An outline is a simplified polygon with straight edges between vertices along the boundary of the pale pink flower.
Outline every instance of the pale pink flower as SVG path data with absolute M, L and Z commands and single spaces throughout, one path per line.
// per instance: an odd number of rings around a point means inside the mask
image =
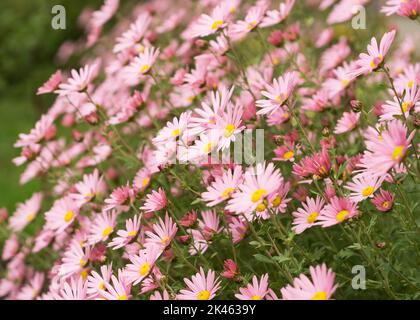
M 232 237 L 232 241 L 235 245 L 236 244 L 243 240 L 248 230 L 248 223 L 246 220 L 242 220 L 238 218 L 235 217 L 234 216 L 228 226 Z
M 147 47 L 139 56 L 134 58 L 129 67 L 127 67 L 127 73 L 134 79 L 138 79 L 142 76 L 148 73 L 156 61 L 159 54 L 160 50 L 153 47 Z
M 141 225 L 141 216 L 137 215 L 132 219 L 131 218 L 126 220 L 126 229 L 117 231 L 118 236 L 113 238 L 111 242 L 108 245 L 108 247 L 112 247 L 114 251 L 115 250 L 125 246 L 126 245 L 132 240 L 134 239 L 140 229 Z
M 62 260 L 62 264 L 60 266 L 58 274 L 60 277 L 67 278 L 72 276 L 76 274 L 80 274 L 88 263 L 90 256 L 90 247 L 82 247 L 78 241 L 74 240 L 70 244 L 67 249 L 64 253 Z
M 14 145 L 14 147 L 24 147 L 39 143 L 43 140 L 48 140 L 48 138 L 55 135 L 56 129 L 54 125 L 54 119 L 48 115 L 42 115 L 39 121 L 35 125 L 35 127 L 31 130 L 29 134 L 25 134 L 21 133 L 18 140 Z
M 116 39 L 117 44 L 115 46 L 113 50 L 114 54 L 137 46 L 137 50 L 140 52 L 144 51 L 144 47 L 140 43 L 150 24 L 152 20 L 150 15 L 148 12 L 144 12 L 138 16 L 135 22 L 130 25 L 129 29 Z
M 239 214 L 244 213 L 249 214 L 256 210 L 265 210 L 266 208 L 264 201 L 278 190 L 283 180 L 280 171 L 274 167 L 272 163 L 267 164 L 269 165 L 258 163 L 255 168 L 252 168 L 244 174 L 244 181 L 239 187 L 239 191 L 233 194 L 226 207 L 226 209 Z
M 252 279 L 252 284 L 250 283 L 244 288 L 239 288 L 240 293 L 236 294 L 235 295 L 236 298 L 240 300 L 264 300 L 268 292 L 268 275 L 267 273 L 263 275 L 262 276 L 259 282 L 258 278 L 254 275 Z
M 227 24 L 226 20 L 229 14 L 229 10 L 225 5 L 221 4 L 214 8 L 210 15 L 202 14 L 193 24 L 188 31 L 188 35 L 193 38 L 198 37 L 204 37 L 215 33 L 219 30 L 224 28 Z
M 66 83 L 62 83 L 59 85 L 59 89 L 54 92 L 57 93 L 61 96 L 66 96 L 73 93 L 79 93 L 85 91 L 90 83 L 91 83 L 96 76 L 97 71 L 94 66 L 86 65 L 78 71 L 74 69 L 71 70 L 71 76 Z
M 128 185 L 124 186 L 118 187 L 114 189 L 109 198 L 105 199 L 105 204 L 104 210 L 107 211 L 114 209 L 118 210 L 119 211 L 126 211 L 129 209 L 129 205 L 134 201 L 135 197 L 135 191 L 130 187 L 128 183 L 126 184 Z
M 140 250 L 139 254 L 130 256 L 129 257 L 131 264 L 129 264 L 125 267 L 124 274 L 128 282 L 134 285 L 139 283 L 148 276 L 153 269 L 155 265 L 156 261 L 162 253 L 162 249 L 158 246 L 152 245 L 145 248 L 147 249 Z
M 298 82 L 297 74 L 294 72 L 287 72 L 285 75 L 274 80 L 272 85 L 266 84 L 266 91 L 262 91 L 261 93 L 266 99 L 261 99 L 256 101 L 256 106 L 262 109 L 257 112 L 257 114 L 272 114 L 287 101 L 293 92 Z
M 45 82 L 42 86 L 38 88 L 37 93 L 37 95 L 41 95 L 43 94 L 50 93 L 57 89 L 58 85 L 61 83 L 62 79 L 62 75 L 61 70 L 57 70 L 53 75 L 51 75 L 47 82 Z
M 93 173 L 84 175 L 82 181 L 76 183 L 74 187 L 76 192 L 69 195 L 80 207 L 85 204 L 93 200 L 93 198 L 104 193 L 106 189 L 106 185 L 103 180 L 103 176 L 99 176 L 99 172 L 96 168 Z
M 144 210 L 147 213 L 152 213 L 160 210 L 166 207 L 167 203 L 167 199 L 164 190 L 161 188 L 159 188 L 158 191 L 152 190 L 152 193 L 147 195 L 146 198 L 147 198 L 144 204 L 140 209 Z
M 216 177 L 215 181 L 211 185 L 207 187 L 207 191 L 202 193 L 202 197 L 203 201 L 207 202 L 207 206 L 211 207 L 216 205 L 226 200 L 228 200 L 237 189 L 239 184 L 241 183 L 243 179 L 241 166 L 235 166 L 233 172 L 231 169 L 224 171 L 222 177 Z
M 131 299 L 131 284 L 127 280 L 124 273 L 119 270 L 118 274 L 118 278 L 114 275 L 111 276 L 112 284 L 109 282 L 104 282 L 104 290 L 99 290 L 100 295 L 103 299 L 110 300 L 127 300 Z
M 19 240 L 16 234 L 12 234 L 6 241 L 5 239 L 4 245 L 2 251 L 2 260 L 5 261 L 6 261 L 15 256 L 19 249 Z
M 334 285 L 335 273 L 324 264 L 313 267 L 310 267 L 311 280 L 306 275 L 302 274 L 298 277 L 294 279 L 293 286 L 289 285 L 281 289 L 282 296 L 284 300 L 326 300 L 331 299 L 332 294 L 334 293 L 338 285 Z
M 17 300 L 35 300 L 41 292 L 44 282 L 45 275 L 41 272 L 35 272 L 35 273 L 29 280 L 20 290 L 17 294 L 16 297 Z
M 285 0 L 285 2 L 280 3 L 279 8 L 278 10 L 271 10 L 267 11 L 266 15 L 263 20 L 261 24 L 261 27 L 267 27 L 280 23 L 285 20 L 292 10 L 295 3 L 295 0 Z
M 401 116 L 403 110 L 405 117 L 409 116 L 411 111 L 420 112 L 420 87 L 417 86 L 417 83 L 412 83 L 410 87 L 405 88 L 405 96 L 398 98 L 394 97 L 393 101 L 389 100 L 382 104 L 382 108 L 383 112 L 380 117 L 380 121 L 391 120 L 395 118 L 395 116 Z
M 263 17 L 265 12 L 265 8 L 259 6 L 255 6 L 250 8 L 247 13 L 244 20 L 238 21 L 230 26 L 228 33 L 229 37 L 233 40 L 238 40 L 245 36 L 246 34 L 250 32 L 255 28 L 256 28 L 261 21 Z
M 90 275 L 88 275 L 87 280 L 87 294 L 92 298 L 97 298 L 99 295 L 99 290 L 104 290 L 105 286 L 105 283 L 109 283 L 110 280 L 112 275 L 112 263 L 109 265 L 102 265 L 100 269 L 100 275 L 97 271 L 92 270 Z
M 166 289 L 162 292 L 164 293 L 160 293 L 159 291 L 155 291 L 150 297 L 150 300 L 170 300 L 170 298 L 169 294 Z
M 362 74 L 367 74 L 377 69 L 381 66 L 384 61 L 385 57 L 389 50 L 394 40 L 396 33 L 395 29 L 392 31 L 384 34 L 382 38 L 379 47 L 376 38 L 373 37 L 370 44 L 367 46 L 368 53 L 361 53 L 358 60 L 356 62 L 357 66 L 353 73 L 358 76 Z
M 348 196 L 353 202 L 357 203 L 362 201 L 368 198 L 372 198 L 377 189 L 379 189 L 381 185 L 385 178 L 385 176 L 380 177 L 374 176 L 362 175 L 364 176 L 358 176 L 354 177 L 352 181 L 346 184 L 345 188 L 353 192 Z
M 387 0 L 385 5 L 381 7 L 381 12 L 385 13 L 388 17 L 389 16 L 393 14 L 396 14 L 414 19 L 419 15 L 420 7 L 420 2 L 417 0 Z
M 207 276 L 206 275 L 202 267 L 201 266 L 198 274 L 192 276 L 192 281 L 184 277 L 184 281 L 188 287 L 188 289 L 182 289 L 177 296 L 177 300 L 211 300 L 215 297 L 216 293 L 220 288 L 220 282 L 217 277 L 215 280 L 215 273 L 213 270 L 209 270 Z
M 299 208 L 294 212 L 292 214 L 294 217 L 292 230 L 297 234 L 300 234 L 307 229 L 319 224 L 317 221 L 325 203 L 318 195 L 315 199 L 307 197 L 305 202 L 301 203 L 303 208 Z
M 318 217 L 319 224 L 323 227 L 329 227 L 343 222 L 348 219 L 352 218 L 358 215 L 359 213 L 357 208 L 357 204 L 347 198 L 343 198 L 333 197 L 330 201 L 330 203 L 325 206 L 320 213 Z
M 87 281 L 84 281 L 81 276 L 77 277 L 72 277 L 67 281 L 63 283 L 61 289 L 56 293 L 52 293 L 52 299 L 57 300 L 88 300 L 87 293 Z
M 53 231 L 58 235 L 71 225 L 79 213 L 79 208 L 75 202 L 69 197 L 65 197 L 55 201 L 51 209 L 45 213 L 46 225 L 47 228 Z
M 149 231 L 145 233 L 147 237 L 145 241 L 147 245 L 151 245 L 159 247 L 163 250 L 165 248 L 170 245 L 171 242 L 175 236 L 178 229 L 176 225 L 173 221 L 171 217 L 166 213 L 164 222 L 160 217 L 159 219 L 159 223 L 152 225 L 153 232 Z
M 114 211 L 110 212 L 103 212 L 99 214 L 94 215 L 92 219 L 92 224 L 89 231 L 88 240 L 89 244 L 93 245 L 99 242 L 107 240 L 109 236 L 114 230 L 116 223 L 117 213 Z
M 38 192 L 33 194 L 32 197 L 23 203 L 19 203 L 16 210 L 13 215 L 9 219 L 9 228 L 17 232 L 23 230 L 25 227 L 27 225 L 33 221 L 40 210 L 43 196 L 42 193 Z
M 340 134 L 352 131 L 356 126 L 358 122 L 360 117 L 360 113 L 355 113 L 351 111 L 349 112 L 344 112 L 342 116 L 338 121 L 334 131 L 335 134 Z

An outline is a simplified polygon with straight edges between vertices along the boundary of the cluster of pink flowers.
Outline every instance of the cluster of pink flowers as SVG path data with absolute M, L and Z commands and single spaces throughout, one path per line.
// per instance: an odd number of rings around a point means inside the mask
M 61 59 L 86 51 L 83 67 L 69 71 L 59 70 L 37 90 L 37 95 L 52 94 L 57 98 L 28 134 L 20 134 L 15 145 L 21 152 L 12 162 L 24 168 L 20 180 L 23 184 L 40 177 L 49 183 L 17 207 L 10 216 L 3 210 L 0 216 L 0 227 L 7 235 L 1 257 L 7 267 L 0 275 L 0 296 L 10 299 L 104 299 L 108 300 L 151 299 L 209 300 L 214 298 L 250 300 L 304 299 L 327 300 L 340 290 L 333 262 L 314 254 L 316 244 L 305 246 L 305 239 L 313 239 L 338 229 L 345 234 L 367 216 L 386 219 L 398 198 L 394 191 L 410 174 L 415 182 L 419 177 L 419 162 L 414 125 L 420 124 L 414 113 L 420 112 L 420 65 L 412 62 L 415 40 L 407 36 L 397 45 L 397 29 L 380 32 L 359 47 L 367 46 L 366 53 L 353 50 L 352 38 L 338 33 L 334 25 L 347 23 L 355 15 L 354 6 L 367 5 L 370 1 L 220 0 L 180 1 L 160 0 L 124 4 L 131 10 L 123 10 L 119 0 L 106 0 L 100 10 L 83 13 L 86 32 L 84 43 L 60 49 Z M 264 128 L 264 161 L 238 162 L 235 152 L 244 132 Z M 396 14 L 416 19 L 419 13 L 420 1 L 390 1 L 381 8 L 386 15 Z M 386 83 L 389 88 L 374 107 L 363 101 L 365 86 Z M 299 22 L 302 7 L 327 16 L 325 21 Z M 244 147 L 243 158 L 255 160 L 254 152 Z M 120 10 L 129 14 L 124 17 L 114 15 Z M 250 145 L 261 143 L 256 135 Z M 316 52 L 309 60 L 307 52 Z

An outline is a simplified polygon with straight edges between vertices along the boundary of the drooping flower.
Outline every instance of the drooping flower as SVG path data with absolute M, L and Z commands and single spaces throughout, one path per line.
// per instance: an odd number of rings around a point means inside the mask
M 145 203 L 140 209 L 144 210 L 147 213 L 152 213 L 160 210 L 164 208 L 167 204 L 167 199 L 164 190 L 161 188 L 159 188 L 158 191 L 153 190 L 152 193 L 147 195 L 146 198 L 147 198 Z
M 61 70 L 57 70 L 48 80 L 48 81 L 44 83 L 41 87 L 38 88 L 37 95 L 41 95 L 43 94 L 50 93 L 57 89 L 58 85 L 61 83 L 62 79 L 62 75 Z

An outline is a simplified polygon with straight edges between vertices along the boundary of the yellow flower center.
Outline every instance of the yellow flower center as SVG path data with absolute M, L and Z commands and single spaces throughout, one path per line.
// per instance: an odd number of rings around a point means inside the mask
M 148 185 L 150 181 L 150 179 L 151 178 L 147 177 L 145 178 L 144 178 L 142 182 L 142 186 L 144 187 Z
M 414 81 L 410 80 L 407 85 L 409 88 L 412 88 L 413 84 L 413 82 Z
M 140 267 L 140 271 L 139 272 L 141 276 L 146 276 L 149 272 L 150 268 L 150 264 L 146 262 L 147 263 L 145 263 Z
M 364 197 L 368 197 L 373 194 L 375 189 L 373 188 L 375 187 L 369 186 L 365 188 L 364 188 L 362 192 L 362 194 Z
M 384 201 L 382 204 L 382 207 L 386 209 L 387 208 L 389 207 L 389 202 L 388 201 Z
M 92 198 L 93 194 L 91 192 L 87 192 L 85 195 L 85 199 L 88 200 Z
M 247 27 L 248 30 L 250 30 L 254 28 L 257 24 L 257 22 L 255 21 L 253 21 L 249 23 Z
M 307 222 L 311 224 L 315 222 L 319 214 L 320 213 L 313 211 L 315 212 L 311 212 L 309 216 L 307 218 Z
M 282 198 L 280 196 L 276 196 L 272 202 L 272 206 L 274 207 L 278 207 L 282 202 Z
M 67 212 L 64 217 L 65 222 L 67 222 L 71 221 L 74 215 L 74 212 L 71 210 L 67 211 Z
M 140 72 L 143 73 L 147 72 L 149 70 L 150 66 L 149 64 L 145 64 L 145 65 L 141 67 Z
M 341 81 L 343 89 L 344 88 L 345 88 L 349 85 L 350 81 L 347 79 L 342 79 Z
M 118 300 L 127 300 L 127 296 L 126 295 L 122 295 L 118 297 Z
M 231 136 L 236 128 L 234 124 L 228 124 L 225 129 L 225 133 L 224 135 L 226 138 Z
M 101 282 L 99 286 L 100 291 L 101 290 L 104 290 L 104 284 L 106 283 L 102 282 Z
M 129 232 L 127 236 L 130 237 L 131 237 L 135 236 L 137 232 L 136 231 L 133 231 Z
M 292 150 L 288 150 L 290 151 L 285 152 L 283 156 L 284 159 L 287 160 L 291 159 L 294 155 L 294 152 Z
M 164 236 L 161 241 L 162 245 L 166 245 L 169 239 L 169 237 L 168 236 Z
M 251 200 L 254 204 L 255 203 L 261 200 L 261 199 L 266 192 L 266 190 L 264 189 L 258 189 L 252 194 L 251 199 Z
M 87 262 L 87 260 L 80 259 L 79 264 L 81 268 L 82 266 L 82 268 L 86 266 Z
M 349 211 L 345 210 L 343 210 L 339 212 L 336 217 L 336 221 L 340 221 L 339 222 L 343 221 L 346 217 L 348 214 L 349 216 Z
M 392 160 L 397 161 L 401 160 L 401 159 L 403 155 L 404 150 L 404 146 L 400 145 L 395 147 L 392 153 Z
M 216 30 L 222 23 L 223 25 L 223 21 L 222 20 L 218 20 L 214 22 L 213 23 L 211 27 L 211 30 Z
M 175 136 L 179 136 L 181 132 L 179 128 L 175 129 L 172 131 L 172 136 L 177 137 Z
M 210 142 L 206 144 L 204 150 L 205 153 L 209 153 L 210 152 L 212 147 L 212 143 Z
M 210 294 L 211 293 L 207 290 L 204 290 L 200 292 L 197 297 L 198 300 L 209 300 Z
M 259 295 L 255 295 L 250 299 L 253 300 L 261 300 L 261 297 Z
M 324 291 L 319 291 L 317 292 L 313 295 L 312 300 L 327 300 L 327 293 Z
M 113 228 L 109 227 L 108 227 L 104 229 L 102 233 L 103 238 L 104 237 L 107 237 L 113 230 Z
M 34 218 L 35 217 L 34 213 L 29 213 L 28 215 L 27 213 L 26 220 L 27 222 L 31 222 Z
M 88 271 L 87 270 L 83 270 L 81 273 L 81 276 L 83 280 L 86 280 L 88 276 Z
M 407 101 L 409 102 L 406 102 L 402 104 L 402 108 L 404 112 L 408 112 L 411 107 L 412 103 L 413 102 Z
M 226 197 L 224 198 L 230 197 L 230 194 L 234 192 L 234 189 L 232 188 L 228 188 L 222 193 L 222 197 Z
M 260 203 L 256 208 L 257 213 L 258 212 L 261 212 L 265 210 L 266 210 L 266 205 L 264 203 Z

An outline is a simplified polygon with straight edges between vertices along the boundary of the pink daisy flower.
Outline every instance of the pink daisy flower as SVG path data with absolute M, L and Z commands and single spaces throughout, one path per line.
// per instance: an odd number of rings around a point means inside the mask
M 152 213 L 160 210 L 166 207 L 167 203 L 167 199 L 164 190 L 161 188 L 159 188 L 158 191 L 153 190 L 152 193 L 147 195 L 145 203 L 140 209 L 144 210 L 147 213 Z
M 113 50 L 114 54 L 137 46 L 137 50 L 140 52 L 144 50 L 144 49 L 140 43 L 150 24 L 152 20 L 150 15 L 147 11 L 138 16 L 135 22 L 130 25 L 129 29 L 116 39 L 117 44 L 115 46 Z
M 362 52 L 356 62 L 357 66 L 353 73 L 358 76 L 362 74 L 367 74 L 379 68 L 384 61 L 384 59 L 390 48 L 394 40 L 396 33 L 395 29 L 392 31 L 384 34 L 382 38 L 379 47 L 376 38 L 373 37 L 371 40 L 371 44 L 367 46 L 368 54 Z
M 62 286 L 58 292 L 51 295 L 54 300 L 88 300 L 87 293 L 87 282 L 83 280 L 81 276 L 77 277 L 79 278 L 73 277 L 68 282 L 64 282 Z
M 203 201 L 207 202 L 207 206 L 212 207 L 226 200 L 230 199 L 231 195 L 237 190 L 238 186 L 243 180 L 242 170 L 241 166 L 235 166 L 233 173 L 231 169 L 224 171 L 222 177 L 216 177 L 215 181 L 211 185 L 207 187 L 207 191 L 202 193 L 202 197 Z
M 94 197 L 101 194 L 105 192 L 106 188 L 106 185 L 103 180 L 103 176 L 99 176 L 99 172 L 96 168 L 91 174 L 84 175 L 82 181 L 75 184 L 74 188 L 77 193 L 70 194 L 70 196 L 80 207 L 85 204 L 93 200 Z
M 228 226 L 231 234 L 233 243 L 236 244 L 243 240 L 248 230 L 248 223 L 246 220 L 242 220 L 238 218 L 235 217 L 234 216 Z
M 117 231 L 117 237 L 113 238 L 111 242 L 108 245 L 108 247 L 112 247 L 114 251 L 115 250 L 125 246 L 126 245 L 132 240 L 134 239 L 140 229 L 141 225 L 141 216 L 137 215 L 132 219 L 127 219 L 126 222 L 126 229 Z
M 276 157 L 273 158 L 273 161 L 287 161 L 294 162 L 295 158 L 294 159 L 295 154 L 294 147 L 293 145 L 284 145 L 282 146 L 278 146 L 274 151 Z
M 73 240 L 67 249 L 64 253 L 62 260 L 62 264 L 60 266 L 58 274 L 61 277 L 65 279 L 72 276 L 76 274 L 80 274 L 88 263 L 90 256 L 90 248 L 88 247 L 83 248 L 77 240 Z
M 381 189 L 379 194 L 376 195 L 371 201 L 376 207 L 378 211 L 385 212 L 389 211 L 392 209 L 394 200 L 395 198 L 395 194 L 382 189 Z
M 41 272 L 35 272 L 35 274 L 29 279 L 28 283 L 23 286 L 17 294 L 16 297 L 17 300 L 32 300 L 36 299 L 41 292 L 44 282 L 45 275 Z
M 357 204 L 350 200 L 351 199 L 345 198 L 333 197 L 330 201 L 330 203 L 325 206 L 321 211 L 318 217 L 319 224 L 323 227 L 329 227 L 341 223 L 346 220 L 354 217 L 359 214 Z
M 172 123 L 168 121 L 165 127 L 159 131 L 157 136 L 152 140 L 156 144 L 165 144 L 168 142 L 173 141 L 184 135 L 187 130 L 187 126 L 190 120 L 191 115 L 191 111 L 187 111 L 182 113 L 179 118 L 174 117 Z
M 93 300 L 93 298 L 97 298 L 99 295 L 99 290 L 104 290 L 105 287 L 105 283 L 109 283 L 110 280 L 112 275 L 112 263 L 109 265 L 102 265 L 100 269 L 100 274 L 92 269 L 91 273 L 87 279 L 87 293 Z
M 117 214 L 114 210 L 113 212 L 103 212 L 92 217 L 92 224 L 89 231 L 88 240 L 89 244 L 93 245 L 99 242 L 107 240 L 109 236 L 114 230 L 116 223 Z
M 261 6 L 254 6 L 249 9 L 246 15 L 244 20 L 238 21 L 230 26 L 228 33 L 229 37 L 233 40 L 238 40 L 242 38 L 251 31 L 259 25 L 264 15 L 266 9 Z
M 371 141 L 366 141 L 367 149 L 364 153 L 362 158 L 358 166 L 362 168 L 362 174 L 378 175 L 379 176 L 383 175 L 393 168 L 401 163 L 408 149 L 415 132 L 413 131 L 407 138 L 407 127 L 399 120 L 390 120 L 387 125 L 387 129 L 384 130 L 379 137 Z
M 148 276 L 153 269 L 156 261 L 160 256 L 162 254 L 162 250 L 160 246 L 151 245 L 140 251 L 138 255 L 133 255 L 129 256 L 131 263 L 125 267 L 124 274 L 128 282 L 135 285 L 139 283 Z
M 287 72 L 285 75 L 274 80 L 272 85 L 266 84 L 267 91 L 262 91 L 261 94 L 268 99 L 261 99 L 256 101 L 256 106 L 262 109 L 257 112 L 257 114 L 272 114 L 286 102 L 291 95 L 298 82 L 297 74 L 294 72 Z
M 310 177 L 315 180 L 324 177 L 328 176 L 331 169 L 331 162 L 327 150 L 324 146 L 321 151 L 310 156 L 307 156 L 302 159 L 299 164 L 293 164 L 293 173 L 298 176 L 303 177 Z
M 40 210 L 43 196 L 41 192 L 37 193 L 34 193 L 31 198 L 24 202 L 17 205 L 17 208 L 13 215 L 9 219 L 9 228 L 14 231 L 18 232 L 24 229 L 29 223 L 33 221 L 39 211 Z
M 313 267 L 310 267 L 311 280 L 306 275 L 302 274 L 298 277 L 294 279 L 293 286 L 289 285 L 281 289 L 282 296 L 284 300 L 326 300 L 331 299 L 331 297 L 335 291 L 338 285 L 334 285 L 335 273 L 324 264 Z
M 287 0 L 284 2 L 280 3 L 279 8 L 278 10 L 271 10 L 267 11 L 266 15 L 263 20 L 261 24 L 261 27 L 268 27 L 280 23 L 285 20 L 292 10 L 295 3 L 295 0 Z
M 147 47 L 139 56 L 134 58 L 127 70 L 128 73 L 131 74 L 133 79 L 137 79 L 142 76 L 148 73 L 156 61 L 158 56 L 160 52 L 158 48 L 151 47 Z
M 126 184 L 128 185 L 124 186 L 118 187 L 114 189 L 109 198 L 105 199 L 105 205 L 104 210 L 107 211 L 114 209 L 118 210 L 119 211 L 126 211 L 129 209 L 129 205 L 134 201 L 135 197 L 135 191 L 130 187 L 128 183 Z
M 272 163 L 267 164 L 269 165 L 259 163 L 254 168 L 252 167 L 244 174 L 244 181 L 239 187 L 239 191 L 233 194 L 226 207 L 226 209 L 239 214 L 243 213 L 248 214 L 252 213 L 254 210 L 261 211 L 266 209 L 266 206 L 264 202 L 266 198 L 275 193 L 279 188 L 283 180 L 280 171 L 274 167 Z
M 242 124 L 243 108 L 241 104 L 231 105 L 228 104 L 227 109 L 221 116 L 217 116 L 216 119 L 215 130 L 224 133 L 220 135 L 220 138 L 218 150 L 224 150 L 230 147 L 230 143 L 236 141 L 236 135 L 243 131 L 246 127 Z
M 171 242 L 175 236 L 178 229 L 176 225 L 173 221 L 171 217 L 166 213 L 164 222 L 160 217 L 159 219 L 159 223 L 152 225 L 153 232 L 149 231 L 146 231 L 146 244 L 159 247 L 163 250 L 165 248 L 170 245 Z
M 263 275 L 262 276 L 259 282 L 258 278 L 254 275 L 252 279 L 252 284 L 249 283 L 246 288 L 239 288 L 240 293 L 239 294 L 235 294 L 235 297 L 239 299 L 240 300 L 264 300 L 264 299 L 268 292 L 268 275 L 267 273 Z
M 202 14 L 193 24 L 189 29 L 188 35 L 193 38 L 198 37 L 204 37 L 215 33 L 219 30 L 224 28 L 227 24 L 226 20 L 229 14 L 229 9 L 226 5 L 220 4 L 214 8 L 210 15 Z
M 353 181 L 346 184 L 345 188 L 353 192 L 348 196 L 353 202 L 357 203 L 362 201 L 373 196 L 377 189 L 379 189 L 382 183 L 386 176 L 379 177 L 364 175 L 362 176 L 357 176 L 353 178 Z
M 93 66 L 87 65 L 84 67 L 79 69 L 79 72 L 73 68 L 71 71 L 71 78 L 67 79 L 67 83 L 62 83 L 59 85 L 59 89 L 54 92 L 62 96 L 66 96 L 73 93 L 78 93 L 82 92 L 86 90 L 88 86 L 96 76 L 97 71 Z
M 29 134 L 25 134 L 21 133 L 18 140 L 14 145 L 14 147 L 26 147 L 35 144 L 40 143 L 43 139 L 48 140 L 52 135 L 52 138 L 55 134 L 56 129 L 54 125 L 54 119 L 48 115 L 42 115 L 39 121 L 35 125 L 35 127 L 31 130 Z
M 209 270 L 206 276 L 202 267 L 200 267 L 200 271 L 195 275 L 193 275 L 191 280 L 184 278 L 184 281 L 188 287 L 188 289 L 182 289 L 177 296 L 177 300 L 211 300 L 215 297 L 216 293 L 220 288 L 220 282 L 217 277 L 215 280 L 215 273 L 213 270 Z
M 360 117 L 360 113 L 355 113 L 351 111 L 349 112 L 344 112 L 342 116 L 338 121 L 334 131 L 335 134 L 341 134 L 343 133 L 352 131 L 356 126 L 358 122 Z
M 41 95 L 43 94 L 50 93 L 57 89 L 58 85 L 61 83 L 62 79 L 62 75 L 61 70 L 57 70 L 48 80 L 48 81 L 44 83 L 41 87 L 39 87 L 37 91 L 37 95 Z
M 301 204 L 303 208 L 299 208 L 294 212 L 292 214 L 294 217 L 292 230 L 297 234 L 300 234 L 307 229 L 319 224 L 317 221 L 325 203 L 318 195 L 315 199 L 307 197 L 305 202 Z
M 46 224 L 45 226 L 49 229 L 53 231 L 58 235 L 71 225 L 79 213 L 79 208 L 75 202 L 69 197 L 65 197 L 55 201 L 52 207 L 49 211 L 45 213 Z
M 385 13 L 388 16 L 395 14 L 413 19 L 417 18 L 419 14 L 420 8 L 420 2 L 417 0 L 387 0 L 385 5 L 381 7 L 381 12 Z
M 7 240 L 5 240 L 2 253 L 2 260 L 5 261 L 6 261 L 15 256 L 19 249 L 19 240 L 16 234 L 12 234 Z
M 415 82 L 409 87 L 405 88 L 405 94 L 403 97 L 399 98 L 401 102 L 401 106 L 397 97 L 394 97 L 393 101 L 387 100 L 382 106 L 382 113 L 380 116 L 380 121 L 393 120 L 397 116 L 402 115 L 402 110 L 407 118 L 410 114 L 411 110 L 414 110 L 416 112 L 420 112 L 420 86 L 419 88 Z
M 104 282 L 104 290 L 99 290 L 101 297 L 106 300 L 127 300 L 131 299 L 131 284 L 126 280 L 125 275 L 119 269 L 118 278 L 114 275 L 111 276 L 112 284 L 109 282 Z

